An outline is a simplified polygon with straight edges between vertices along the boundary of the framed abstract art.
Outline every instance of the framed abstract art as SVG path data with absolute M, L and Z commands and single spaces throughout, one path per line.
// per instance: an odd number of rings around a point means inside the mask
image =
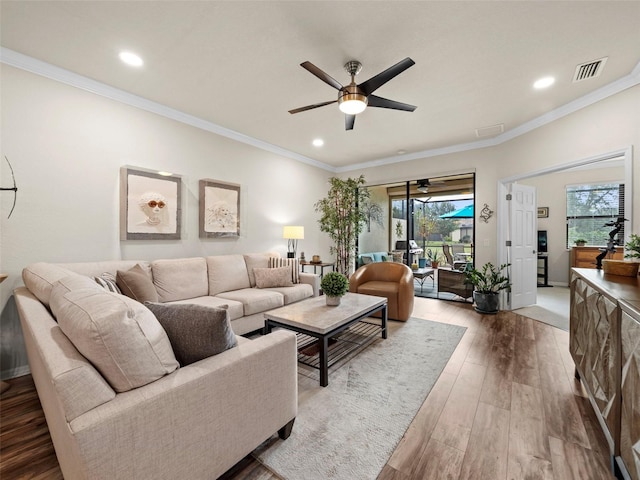
M 199 183 L 199 234 L 200 238 L 214 238 L 239 237 L 240 233 L 240 185 L 209 179 L 201 179 Z

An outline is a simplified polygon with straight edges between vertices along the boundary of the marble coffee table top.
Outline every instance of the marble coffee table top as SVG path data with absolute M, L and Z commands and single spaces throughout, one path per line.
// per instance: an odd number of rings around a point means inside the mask
M 324 295 L 308 299 L 269 311 L 264 313 L 265 318 L 320 334 L 324 334 L 360 316 L 364 313 L 386 303 L 387 299 L 382 297 L 352 293 L 347 293 L 341 299 L 340 306 L 326 306 L 326 299 Z

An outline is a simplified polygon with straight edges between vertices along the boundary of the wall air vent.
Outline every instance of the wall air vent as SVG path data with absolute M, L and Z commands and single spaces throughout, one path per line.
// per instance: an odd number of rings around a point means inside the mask
M 577 66 L 574 74 L 573 83 L 579 82 L 585 80 L 597 77 L 600 75 L 608 58 L 609 57 L 603 57 L 603 58 L 585 63 L 581 64 Z

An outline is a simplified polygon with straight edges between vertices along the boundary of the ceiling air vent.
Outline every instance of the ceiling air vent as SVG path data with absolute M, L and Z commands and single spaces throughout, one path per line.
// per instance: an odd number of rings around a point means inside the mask
M 491 137 L 498 135 L 504 132 L 504 123 L 491 126 L 483 127 L 476 129 L 476 135 L 478 138 Z
M 573 80 L 573 84 L 574 83 L 593 78 L 598 77 L 602 71 L 606 62 L 609 57 L 603 57 L 603 58 L 585 63 L 578 65 L 576 68 Z

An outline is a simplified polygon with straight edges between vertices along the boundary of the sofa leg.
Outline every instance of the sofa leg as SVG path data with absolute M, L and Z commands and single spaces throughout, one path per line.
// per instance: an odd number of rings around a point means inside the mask
M 278 434 L 279 436 L 282 440 L 286 440 L 291 434 L 295 420 L 295 418 L 294 418 L 284 426 L 278 430 Z

